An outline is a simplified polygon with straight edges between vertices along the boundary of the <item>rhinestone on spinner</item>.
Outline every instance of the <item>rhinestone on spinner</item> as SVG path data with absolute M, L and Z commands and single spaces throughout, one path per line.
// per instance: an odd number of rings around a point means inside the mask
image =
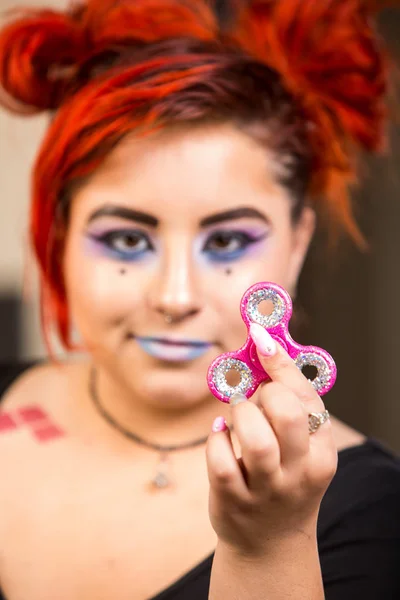
M 282 345 L 301 371 L 307 365 L 315 366 L 318 372 L 316 378 L 311 383 L 319 395 L 325 395 L 335 383 L 337 371 L 333 358 L 324 350 L 315 346 L 301 346 L 291 338 L 288 327 L 292 313 L 292 302 L 288 293 L 278 285 L 271 282 L 262 282 L 250 287 L 243 296 L 240 305 L 241 316 L 248 330 L 252 323 L 256 323 L 268 331 L 273 338 Z M 229 352 L 216 357 L 209 367 L 207 374 L 207 379 L 210 390 L 218 399 L 227 403 L 235 392 L 243 393 L 249 399 L 259 386 L 270 378 L 261 363 L 249 331 L 244 345 L 234 352 Z M 227 373 L 233 370 L 239 371 L 241 379 L 239 385 L 231 386 L 227 380 Z M 273 305 L 272 314 L 264 315 L 260 310 L 260 304 L 265 301 L 270 301 Z
M 331 370 L 325 359 L 320 355 L 313 352 L 302 352 L 296 357 L 295 362 L 296 366 L 301 370 L 306 366 L 312 366 L 316 367 L 318 372 L 316 377 L 310 382 L 316 391 L 319 393 L 327 387 L 331 378 Z
M 257 323 L 266 328 L 271 328 L 277 325 L 281 321 L 285 314 L 286 310 L 286 305 L 281 296 L 273 289 L 269 288 L 265 288 L 253 292 L 249 297 L 246 310 L 249 318 L 252 322 Z M 264 301 L 271 301 L 273 304 L 273 312 L 269 315 L 263 315 L 259 310 L 259 304 Z
M 236 393 L 244 394 L 250 389 L 254 382 L 253 376 L 251 371 L 247 364 L 240 360 L 231 358 L 228 358 L 221 361 L 214 369 L 213 377 L 216 387 L 220 393 L 229 398 Z M 227 374 L 232 370 L 238 372 L 241 379 L 238 385 L 234 386 L 229 385 L 226 378 Z

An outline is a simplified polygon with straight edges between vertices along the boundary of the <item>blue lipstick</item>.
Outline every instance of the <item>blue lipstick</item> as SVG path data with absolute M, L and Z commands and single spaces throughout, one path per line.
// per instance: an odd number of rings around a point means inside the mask
M 205 354 L 212 345 L 206 342 L 190 340 L 175 340 L 166 338 L 144 337 L 135 337 L 136 340 L 143 351 L 154 358 L 168 362 L 186 362 L 194 360 Z

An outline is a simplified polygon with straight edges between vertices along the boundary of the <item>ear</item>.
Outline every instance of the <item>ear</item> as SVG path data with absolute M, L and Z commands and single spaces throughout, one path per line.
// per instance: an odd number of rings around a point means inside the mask
M 310 206 L 305 206 L 298 221 L 294 226 L 293 244 L 289 266 L 288 281 L 288 290 L 292 293 L 296 290 L 297 282 L 303 266 L 309 247 L 315 231 L 316 223 L 316 216 L 314 211 Z

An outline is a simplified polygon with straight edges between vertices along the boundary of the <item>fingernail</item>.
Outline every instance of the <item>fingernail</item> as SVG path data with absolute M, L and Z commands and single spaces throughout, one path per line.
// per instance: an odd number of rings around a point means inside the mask
M 243 402 L 247 402 L 247 400 L 246 396 L 240 393 L 234 393 L 230 399 L 230 405 L 233 406 Z
M 219 432 L 227 430 L 227 426 L 226 421 L 224 417 L 220 416 L 215 419 L 212 426 L 212 431 L 216 433 Z
M 268 357 L 274 355 L 277 350 L 277 346 L 275 341 L 268 332 L 260 325 L 256 323 L 252 323 L 250 327 L 250 334 L 252 339 L 256 345 L 259 352 L 263 355 Z

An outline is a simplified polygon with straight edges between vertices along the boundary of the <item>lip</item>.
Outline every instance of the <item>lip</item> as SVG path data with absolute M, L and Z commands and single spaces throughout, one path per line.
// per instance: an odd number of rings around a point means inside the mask
M 142 350 L 154 358 L 169 362 L 185 362 L 194 360 L 205 354 L 212 345 L 211 343 L 205 342 L 198 340 L 190 340 L 155 337 L 144 337 L 136 336 L 135 339 Z
M 176 339 L 164 337 L 143 336 L 139 336 L 135 338 L 142 341 L 159 343 L 167 345 L 176 346 L 181 346 L 202 347 L 206 346 L 208 347 L 212 345 L 208 342 L 200 341 L 201 340 L 185 339 Z

